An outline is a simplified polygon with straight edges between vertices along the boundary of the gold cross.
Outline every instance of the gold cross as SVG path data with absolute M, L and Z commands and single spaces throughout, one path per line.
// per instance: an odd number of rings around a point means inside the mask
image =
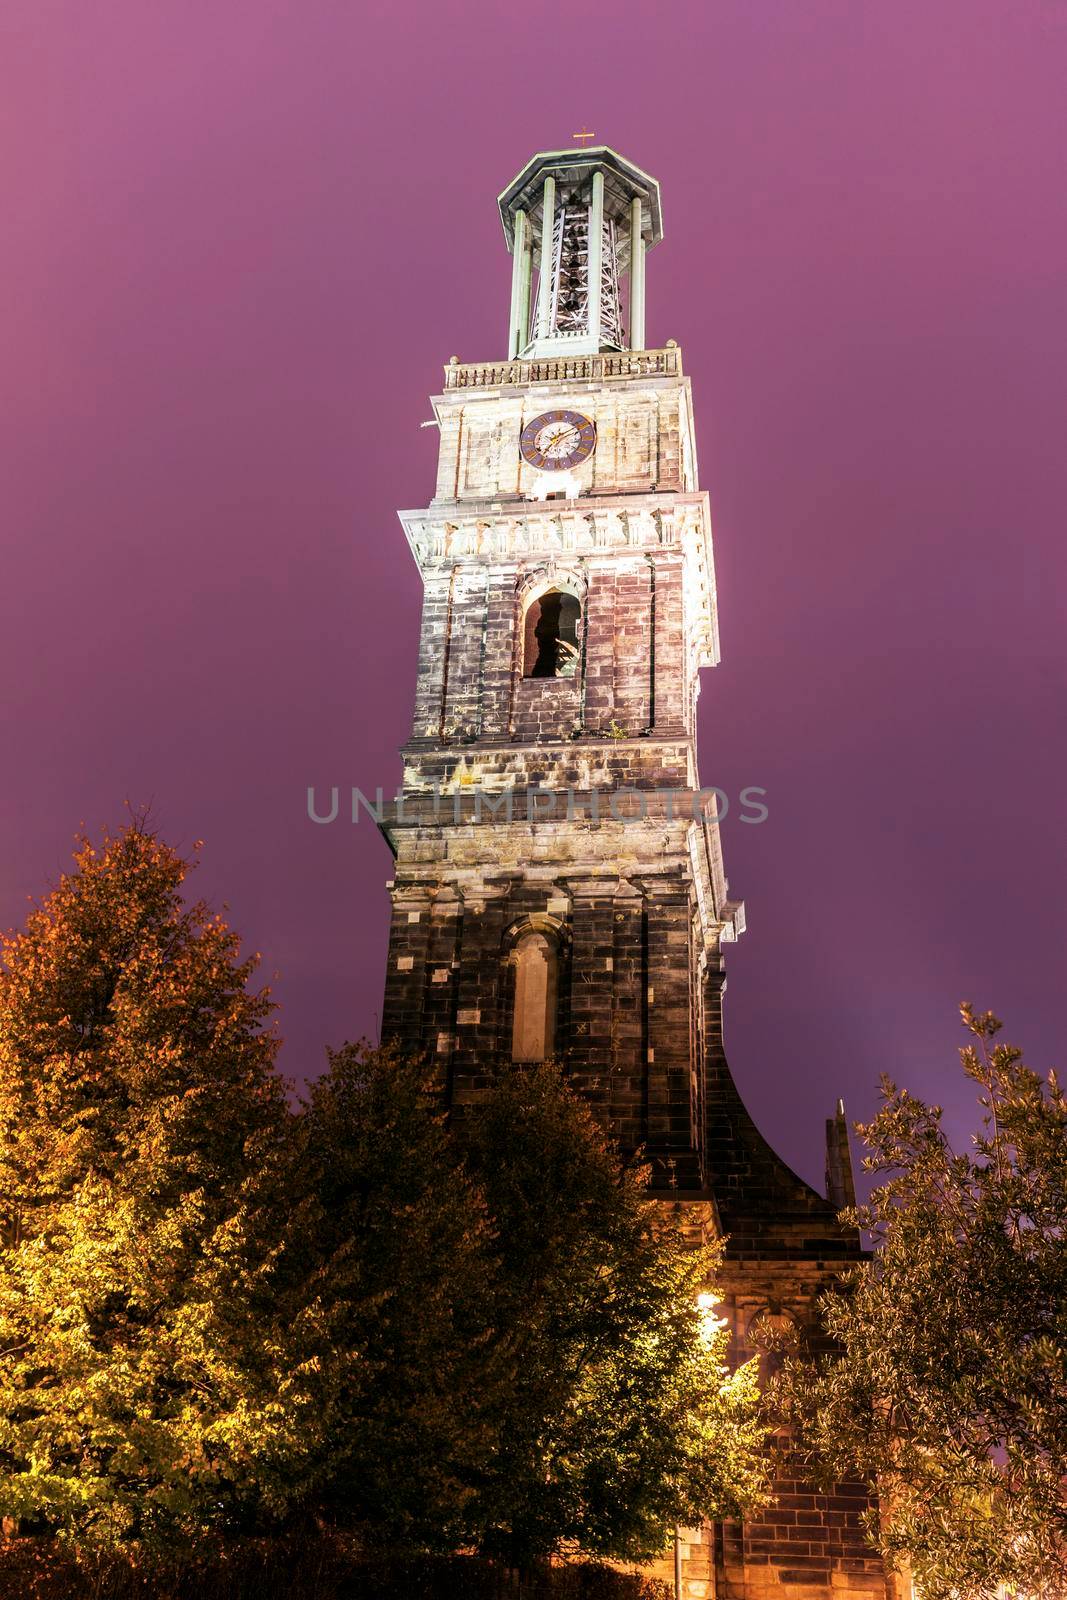
M 573 133 L 571 137 L 575 140 L 582 141 L 586 141 L 595 138 L 595 134 L 586 130 L 583 123 L 583 131 L 579 133 Z

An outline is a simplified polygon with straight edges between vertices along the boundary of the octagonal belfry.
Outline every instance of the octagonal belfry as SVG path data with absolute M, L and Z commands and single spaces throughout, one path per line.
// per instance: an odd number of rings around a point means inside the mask
M 508 358 L 596 354 L 603 350 L 644 349 L 644 260 L 646 250 L 663 238 L 659 182 L 607 146 L 538 153 L 498 197 L 506 243 L 513 256 Z

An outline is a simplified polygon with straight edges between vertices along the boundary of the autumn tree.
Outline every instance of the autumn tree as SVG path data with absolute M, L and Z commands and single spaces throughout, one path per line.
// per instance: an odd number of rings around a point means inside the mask
M 258 1514 L 257 1460 L 271 1427 L 271 1406 L 249 1402 L 269 1366 L 252 1333 L 262 1258 L 255 1235 L 258 1185 L 284 1139 L 286 1112 L 266 992 L 249 989 L 256 960 L 241 958 L 236 936 L 202 904 L 186 905 L 181 892 L 188 864 L 138 819 L 98 845 L 82 840 L 73 867 L 18 934 L 5 939 L 0 977 L 0 1511 L 27 1526 L 82 1541 L 151 1547 Z
M 983 1119 L 968 1152 L 956 1153 L 942 1126 L 942 1110 L 884 1080 L 882 1109 L 871 1124 L 859 1130 L 869 1150 L 864 1165 L 883 1180 L 851 1220 L 870 1232 L 875 1252 L 823 1300 L 823 1319 L 836 1348 L 814 1364 L 798 1353 L 786 1366 L 779 1397 L 814 1465 L 829 1477 L 859 1477 L 880 1493 L 882 1510 L 871 1531 L 892 1563 L 907 1559 L 925 1600 L 980 1600 L 1004 1593 L 1048 1599 L 1067 1591 L 1067 1153 L 1067 1104 L 1054 1072 L 1043 1078 L 1024 1067 L 1019 1049 L 996 1043 L 1000 1021 L 964 1005 L 962 1015 L 973 1041 L 960 1052 L 964 1071 L 979 1088 Z

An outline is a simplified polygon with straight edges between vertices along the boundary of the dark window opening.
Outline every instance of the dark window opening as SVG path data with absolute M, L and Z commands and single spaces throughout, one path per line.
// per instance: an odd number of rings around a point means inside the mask
M 577 673 L 580 656 L 580 629 L 581 607 L 577 598 L 565 592 L 549 590 L 530 605 L 526 615 L 524 658 L 524 676 L 537 678 L 572 677 Z

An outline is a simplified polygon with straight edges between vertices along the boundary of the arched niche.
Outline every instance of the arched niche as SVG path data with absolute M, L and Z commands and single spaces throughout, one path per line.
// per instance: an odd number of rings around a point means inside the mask
M 746 1332 L 746 1343 L 759 1359 L 761 1378 L 764 1382 L 780 1370 L 788 1353 L 798 1345 L 801 1332 L 797 1318 L 793 1312 L 776 1301 L 760 1307 L 749 1317 Z
M 514 1062 L 532 1063 L 546 1060 L 554 1054 L 559 980 L 558 952 L 553 941 L 542 932 L 531 930 L 522 935 L 516 943 L 511 956 L 515 969 L 511 1056 Z
M 506 939 L 506 962 L 511 971 L 510 993 L 511 999 L 508 1051 L 513 1062 L 529 1064 L 549 1059 L 557 1054 L 557 1040 L 564 986 L 565 934 L 563 926 L 554 917 L 538 916 L 523 921 L 511 929 Z

